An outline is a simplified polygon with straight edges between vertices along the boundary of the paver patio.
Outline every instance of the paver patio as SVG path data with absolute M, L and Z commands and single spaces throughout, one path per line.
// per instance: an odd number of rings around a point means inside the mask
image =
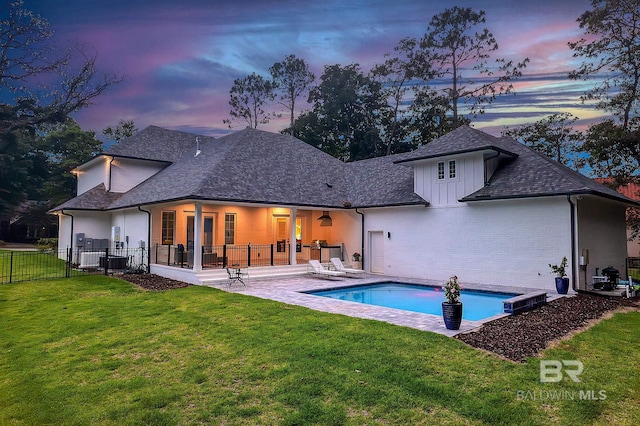
M 224 282 L 208 285 L 225 291 L 235 292 L 257 297 L 305 307 L 315 310 L 360 318 L 384 321 L 393 324 L 450 336 L 469 331 L 481 326 L 484 323 L 509 314 L 499 314 L 480 321 L 463 320 L 459 330 L 447 330 L 441 316 L 414 312 L 347 301 L 305 294 L 305 291 L 330 289 L 340 287 L 392 281 L 406 283 L 440 286 L 444 283 L 439 281 L 398 278 L 376 275 L 366 275 L 360 278 L 346 278 L 339 280 L 333 280 L 306 275 L 292 277 L 268 279 L 250 279 L 247 283 L 246 287 L 236 284 L 229 286 Z M 465 289 L 471 289 L 512 293 L 525 293 L 541 289 L 533 289 L 465 283 Z M 549 293 L 549 300 L 558 296 Z

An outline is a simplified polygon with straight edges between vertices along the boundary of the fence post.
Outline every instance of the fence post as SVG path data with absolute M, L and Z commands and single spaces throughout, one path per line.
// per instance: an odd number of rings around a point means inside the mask
M 72 249 L 68 247 L 67 250 L 66 262 L 65 277 L 68 278 L 70 277 L 71 264 L 72 250 Z
M 274 244 L 271 244 L 270 247 L 270 262 L 271 266 L 274 266 Z
M 10 263 L 9 278 L 9 282 L 10 284 L 12 283 L 13 259 L 14 253 L 12 250 L 10 257 Z
M 251 246 L 252 245 L 248 244 L 247 259 L 247 265 L 248 267 L 251 266 Z
M 288 265 L 291 265 L 291 257 L 293 244 L 290 243 L 288 246 L 289 252 L 287 253 Z
M 227 244 L 223 245 L 223 268 L 226 268 L 227 266 Z
M 109 247 L 105 248 L 105 260 L 104 271 L 104 275 L 108 275 L 109 261 Z

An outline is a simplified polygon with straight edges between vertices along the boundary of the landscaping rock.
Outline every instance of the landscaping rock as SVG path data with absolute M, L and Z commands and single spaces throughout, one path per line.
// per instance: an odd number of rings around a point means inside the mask
M 536 356 L 553 341 L 561 339 L 569 334 L 586 326 L 592 321 L 602 317 L 605 313 L 624 307 L 639 307 L 630 300 L 618 298 L 614 299 L 590 295 L 581 294 L 574 297 L 565 297 L 554 300 L 547 304 L 534 310 L 489 322 L 476 331 L 457 335 L 456 338 L 474 347 L 486 350 L 516 362 L 525 362 L 526 358 Z

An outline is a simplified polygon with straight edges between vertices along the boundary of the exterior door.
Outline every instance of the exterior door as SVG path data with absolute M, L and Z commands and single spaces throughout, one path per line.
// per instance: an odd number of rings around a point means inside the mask
M 276 247 L 278 253 L 282 252 L 286 252 L 287 241 L 288 241 L 290 235 L 289 228 L 289 217 L 274 217 L 274 232 Z
M 214 220 L 213 216 L 203 216 L 203 228 L 202 243 L 203 247 L 210 249 L 214 242 L 214 238 L 213 227 Z M 187 216 L 186 238 L 187 244 L 187 250 L 194 250 L 194 216 Z
M 369 268 L 371 273 L 384 273 L 384 246 L 383 231 L 373 231 L 369 233 L 369 249 L 370 254 L 369 259 L 370 259 Z

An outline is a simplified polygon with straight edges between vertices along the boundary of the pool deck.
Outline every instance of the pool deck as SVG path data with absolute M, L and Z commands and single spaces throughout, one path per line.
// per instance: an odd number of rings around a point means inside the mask
M 283 278 L 247 280 L 246 288 L 239 284 L 228 285 L 224 283 L 209 284 L 208 286 L 223 290 L 305 307 L 315 310 L 354 317 L 387 322 L 393 324 L 441 334 L 451 337 L 480 327 L 485 322 L 509 315 L 510 314 L 499 314 L 480 321 L 473 321 L 463 320 L 459 330 L 447 330 L 441 316 L 426 314 L 323 297 L 302 293 L 306 291 L 331 289 L 341 287 L 392 281 L 405 283 L 438 286 L 444 285 L 441 281 L 400 278 L 366 274 L 361 277 L 336 280 L 307 275 Z M 463 283 L 465 289 L 470 289 L 521 294 L 540 290 L 541 289 Z M 554 291 L 548 290 L 548 301 L 558 297 Z

